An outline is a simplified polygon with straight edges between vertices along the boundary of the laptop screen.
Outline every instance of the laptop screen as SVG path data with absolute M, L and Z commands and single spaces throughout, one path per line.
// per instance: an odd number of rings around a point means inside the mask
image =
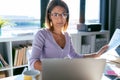
M 106 60 L 104 59 L 100 59 L 86 58 L 82 58 L 80 59 L 43 59 L 42 62 L 42 80 L 101 80 L 102 76 L 105 66 Z

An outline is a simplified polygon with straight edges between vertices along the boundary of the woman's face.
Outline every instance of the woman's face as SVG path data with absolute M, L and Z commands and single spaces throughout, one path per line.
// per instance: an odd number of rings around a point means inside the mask
M 63 7 L 59 6 L 55 6 L 57 7 L 54 7 L 52 11 L 51 10 L 50 18 L 52 22 L 54 29 L 62 29 L 62 26 L 63 28 L 66 22 L 67 17 L 68 15 Z

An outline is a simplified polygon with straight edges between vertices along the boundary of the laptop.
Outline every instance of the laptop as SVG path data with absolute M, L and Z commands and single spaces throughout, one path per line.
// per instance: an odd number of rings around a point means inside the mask
M 105 59 L 101 59 L 85 58 L 81 58 L 79 59 L 43 59 L 42 62 L 42 80 L 101 80 L 104 70 L 106 62 L 106 60 Z

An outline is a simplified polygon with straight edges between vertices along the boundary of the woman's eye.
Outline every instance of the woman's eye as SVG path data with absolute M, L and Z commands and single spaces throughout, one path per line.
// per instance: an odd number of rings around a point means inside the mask
M 66 17 L 68 15 L 65 13 L 63 13 L 62 16 Z
M 59 14 L 57 13 L 52 13 L 52 16 L 57 17 L 58 17 Z
M 58 13 L 54 13 L 53 16 L 57 17 L 59 14 Z

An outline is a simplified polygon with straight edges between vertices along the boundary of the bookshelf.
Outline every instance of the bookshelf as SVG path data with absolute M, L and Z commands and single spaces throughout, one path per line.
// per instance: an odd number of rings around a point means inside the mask
M 89 53 L 87 54 L 98 51 L 101 47 L 109 42 L 109 31 L 105 31 L 91 32 L 80 32 L 77 31 L 73 32 L 70 34 L 72 39 L 73 46 L 75 50 L 79 55 L 79 53 L 82 54 L 86 54 Z
M 0 36 L 0 55 L 2 55 L 2 56 L 6 62 L 7 62 L 8 66 L 1 67 L 0 70 L 0 75 L 6 74 L 5 75 L 5 77 L 13 76 L 16 75 L 21 74 L 24 68 L 24 67 L 28 67 L 28 66 L 27 62 L 23 64 L 22 65 L 23 61 L 22 63 L 18 65 L 14 65 L 14 58 L 13 53 L 15 53 L 14 50 L 15 47 L 16 49 L 16 46 L 19 47 L 22 45 L 26 45 L 28 47 L 25 49 L 26 51 L 25 55 L 26 53 L 27 55 L 27 50 L 28 50 L 32 43 L 32 41 L 34 37 L 34 35 L 27 35 L 23 36 Z M 20 49 L 24 49 L 22 48 L 20 48 L 19 51 L 20 53 Z M 22 58 L 21 56 L 20 58 Z M 27 57 L 26 58 L 27 60 Z
M 0 68 L 0 73 L 1 75 L 4 71 L 4 74 L 8 75 L 4 77 L 13 76 L 19 74 L 21 74 L 24 68 L 24 67 L 28 67 L 28 66 L 27 62 L 26 64 L 23 64 L 15 66 L 14 63 L 14 57 L 13 59 L 14 55 L 13 57 L 14 50 L 13 49 L 17 46 L 21 45 L 32 44 L 32 41 L 34 37 L 34 35 L 24 35 L 20 36 L 0 36 L 0 53 L 8 64 L 8 66 L 6 67 Z M 73 46 L 75 49 L 77 53 L 85 53 L 92 52 L 96 51 L 96 46 L 98 46 L 97 50 L 101 45 L 101 41 L 102 43 L 102 45 L 107 43 L 109 40 L 109 31 L 97 32 L 73 32 L 75 31 L 71 32 L 70 31 L 70 35 L 72 40 Z M 87 45 L 87 50 L 86 48 Z M 86 50 L 83 50 L 84 49 Z M 88 52 L 85 52 L 86 51 Z

